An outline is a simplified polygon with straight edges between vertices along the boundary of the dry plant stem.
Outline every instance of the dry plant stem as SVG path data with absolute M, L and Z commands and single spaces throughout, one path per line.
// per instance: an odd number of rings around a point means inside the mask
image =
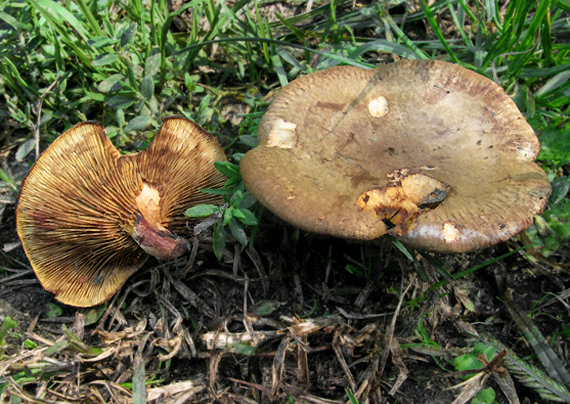
M 237 276 L 239 269 L 242 267 L 241 262 L 241 253 L 243 250 L 243 246 L 240 244 L 235 243 L 237 244 L 234 244 L 234 258 L 233 262 L 232 271 L 235 276 Z
M 200 242 L 198 238 L 197 237 L 193 239 L 192 245 L 191 252 L 188 260 L 186 264 L 180 272 L 174 274 L 177 278 L 184 279 L 189 271 L 193 266 L 198 250 L 198 249 Z
M 480 372 L 471 378 L 449 389 L 462 388 L 462 390 L 458 397 L 454 400 L 452 404 L 465 404 L 479 392 L 482 388 L 489 374 L 484 372 Z
M 299 384 L 302 386 L 308 386 L 310 381 L 309 375 L 308 362 L 308 355 L 307 350 L 303 348 L 308 342 L 308 338 L 306 334 L 300 337 L 304 345 L 298 344 L 297 347 L 297 357 L 298 375 L 297 379 Z
M 219 364 L 223 356 L 223 352 L 219 351 L 215 351 L 213 350 L 210 355 L 210 362 L 208 380 L 208 385 L 212 392 L 216 391 L 216 384 Z
M 40 314 L 39 316 L 39 314 L 35 316 L 30 323 L 30 324 L 27 331 L 29 333 L 33 333 L 35 327 L 39 319 Z
M 131 288 L 129 287 L 123 296 L 118 305 L 117 305 L 109 324 L 109 328 L 111 329 L 116 320 L 121 316 L 120 309 L 123 305 L 125 302 L 129 291 L 130 293 Z
M 247 303 L 248 290 L 249 284 L 249 280 L 246 274 L 246 279 L 244 283 L 243 311 L 243 320 L 244 326 L 251 338 L 255 347 L 259 345 L 259 340 L 253 327 L 250 317 L 248 316 Z
M 264 293 L 266 293 L 270 286 L 264 266 L 258 253 L 254 248 L 247 248 L 245 251 L 253 263 L 259 274 L 262 280 L 262 284 L 264 289 Z
M 213 312 L 215 311 L 193 291 L 187 286 L 178 279 L 174 279 L 171 274 L 167 270 L 164 273 L 166 277 L 180 295 L 194 307 L 202 311 L 204 315 L 208 317 L 213 319 L 217 318 L 216 313 Z
M 498 76 L 496 66 L 496 61 L 498 58 L 502 58 L 506 56 L 511 56 L 516 55 L 525 54 L 534 50 L 536 48 L 534 47 L 525 51 L 513 52 L 507 52 L 497 56 L 493 59 L 492 63 L 493 81 L 499 85 L 501 85 L 501 81 Z
M 76 336 L 81 340 L 83 340 L 85 323 L 86 316 L 84 312 L 81 310 L 77 310 L 75 318 L 75 322 L 72 329 L 73 329 Z
M 232 378 L 227 378 L 231 381 L 237 384 L 242 384 L 256 389 L 263 393 L 266 397 L 271 397 L 271 393 L 265 386 L 258 384 L 242 380 L 240 380 Z
M 385 340 L 385 349 L 381 358 L 380 367 L 378 371 L 378 377 L 379 379 L 382 375 L 387 361 L 388 355 L 391 351 L 392 346 L 391 341 L 392 340 L 396 322 L 404 297 L 415 280 L 415 276 L 404 291 L 403 288 L 403 278 L 404 274 L 402 272 L 401 288 L 401 292 L 399 300 L 393 315 L 392 320 L 386 331 Z M 391 353 L 394 355 L 394 352 Z
M 275 399 L 283 377 L 285 369 L 285 357 L 287 350 L 287 348 L 291 340 L 291 336 L 286 336 L 288 337 L 282 339 L 276 351 L 272 369 L 272 374 L 271 399 L 273 400 Z
M 344 317 L 351 320 L 362 320 L 380 317 L 384 317 L 389 316 L 394 314 L 394 312 L 383 313 L 377 314 L 353 314 L 349 313 L 341 307 L 337 306 L 336 308 L 343 316 Z
M 409 372 L 403 361 L 403 352 L 397 339 L 393 337 L 390 343 L 390 350 L 392 354 L 392 359 L 398 368 L 399 371 L 398 376 L 396 381 L 390 390 L 388 395 L 394 396 L 402 384 L 407 378 Z
M 37 161 L 39 157 L 40 153 L 39 149 L 40 139 L 40 129 L 41 113 L 43 102 L 48 93 L 52 90 L 59 80 L 59 76 L 55 81 L 51 83 L 41 96 L 36 106 L 37 116 L 37 122 L 35 130 L 35 160 Z
M 160 400 L 156 402 L 162 402 L 165 398 L 174 396 L 176 394 L 186 391 L 186 393 L 178 398 L 180 399 L 174 403 L 191 403 L 190 399 L 206 387 L 201 380 L 188 380 L 190 381 L 179 382 L 164 386 L 152 388 L 148 389 L 147 401 Z
M 18 397 L 23 400 L 27 403 L 33 403 L 52 404 L 56 404 L 56 402 L 43 400 L 44 399 L 34 398 L 28 395 L 18 384 L 12 377 L 6 377 L 6 379 L 10 385 L 10 388 L 12 395 Z
M 338 341 L 338 335 L 335 335 L 332 345 L 334 351 L 337 359 L 341 365 L 344 373 L 350 386 L 351 391 L 354 391 L 356 388 L 356 383 L 349 366 L 345 359 Z
M 19 271 L 13 275 L 0 279 L 0 284 L 7 283 L 15 279 L 20 278 L 24 276 L 29 275 L 34 270 L 21 270 Z

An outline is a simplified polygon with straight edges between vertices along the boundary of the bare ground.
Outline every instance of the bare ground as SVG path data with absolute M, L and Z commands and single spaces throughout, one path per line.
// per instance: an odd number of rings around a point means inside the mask
M 2 254 L 0 265 L 7 269 L 1 282 L 0 317 L 11 315 L 19 324 L 7 340 L 6 355 L 0 365 L 0 374 L 10 376 L 3 397 L 20 396 L 24 402 L 102 402 L 128 403 L 133 401 L 130 385 L 142 370 L 146 374 L 148 402 L 347 402 L 347 388 L 362 403 L 451 403 L 462 390 L 447 390 L 463 381 L 453 374 L 452 358 L 468 351 L 470 326 L 489 340 L 498 340 L 527 362 L 540 365 L 503 302 L 509 294 L 524 315 L 532 311 L 532 319 L 567 367 L 568 363 L 568 338 L 549 338 L 564 331 L 568 322 L 567 275 L 542 264 L 532 264 L 519 252 L 431 292 L 427 288 L 444 278 L 418 253 L 413 264 L 387 238 L 368 243 L 356 243 L 301 233 L 267 213 L 253 250 L 230 243 L 222 263 L 214 258 L 207 235 L 197 245 L 197 256 L 192 263 L 185 257 L 173 263 L 153 261 L 136 274 L 106 307 L 95 309 L 76 309 L 59 304 L 37 282 L 20 247 L 13 248 L 17 240 L 12 204 L 4 212 L 1 232 L 3 245 L 14 249 Z M 515 240 L 474 254 L 437 257 L 452 274 L 501 255 L 519 246 Z M 536 392 L 515 380 L 514 386 L 521 402 L 545 402 Z M 494 387 L 499 404 L 509 402 L 491 376 L 486 385 Z M 49 318 L 49 302 L 64 307 L 59 317 Z M 557 258 L 567 264 L 570 251 L 566 247 Z M 17 384 L 19 372 L 29 372 L 30 378 Z M 23 340 L 32 340 L 38 347 L 26 349 Z M 345 267 L 360 269 L 362 275 L 350 274 Z M 488 372 L 490 376 L 507 371 L 500 367 Z M 76 337 L 62 332 L 65 325 Z M 428 279 L 422 280 L 418 273 L 424 271 Z

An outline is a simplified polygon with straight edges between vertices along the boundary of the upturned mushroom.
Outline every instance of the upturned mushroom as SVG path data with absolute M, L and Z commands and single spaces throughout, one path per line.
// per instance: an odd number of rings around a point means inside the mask
M 226 160 L 225 154 L 213 136 L 188 119 L 173 116 L 165 120 L 149 147 L 137 154 L 123 155 L 115 148 L 101 124 L 91 121 L 75 125 L 55 140 L 39 158 L 22 184 L 17 206 L 17 227 L 24 249 L 41 284 L 61 302 L 78 307 L 92 306 L 106 301 L 119 289 L 129 276 L 142 266 L 149 254 L 162 259 L 175 259 L 188 250 L 188 243 L 182 236 L 189 234 L 189 227 L 194 223 L 183 215 L 186 209 L 196 204 L 220 202 L 217 196 L 200 193 L 199 188 L 214 188 L 223 186 L 226 178 L 215 169 L 214 161 Z
M 333 68 L 304 76 L 284 87 L 275 98 L 260 124 L 258 132 L 259 146 L 246 153 L 241 162 L 241 171 L 247 187 L 258 200 L 281 218 L 306 231 L 353 239 L 373 239 L 388 233 L 418 249 L 445 253 L 473 251 L 508 239 L 533 224 L 533 216 L 542 212 L 551 192 L 551 186 L 543 170 L 534 162 L 540 147 L 538 139 L 508 95 L 495 82 L 466 69 L 446 62 L 410 60 L 389 64 L 370 70 L 346 66 Z

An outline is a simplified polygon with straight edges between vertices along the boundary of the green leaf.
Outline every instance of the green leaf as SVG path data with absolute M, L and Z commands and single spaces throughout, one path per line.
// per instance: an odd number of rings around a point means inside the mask
M 479 391 L 475 397 L 471 402 L 471 404 L 493 404 L 495 401 L 496 394 L 493 388 L 491 387 L 484 389 Z
M 467 353 L 469 354 L 462 355 L 455 358 L 453 363 L 457 371 L 474 370 L 483 368 L 483 364 L 479 361 L 473 353 Z M 465 378 L 471 378 L 474 375 L 470 375 Z
M 154 81 L 153 76 L 149 75 L 146 75 L 143 79 L 141 83 L 140 91 L 143 96 L 146 100 L 150 100 L 154 94 Z
M 185 211 L 185 216 L 192 217 L 204 217 L 209 216 L 217 212 L 218 212 L 219 208 L 217 205 L 209 204 L 201 204 L 190 208 Z
M 110 98 L 105 101 L 107 105 L 113 108 L 118 109 L 123 109 L 127 108 L 136 102 L 138 100 L 135 98 L 130 96 L 126 96 L 118 94 Z
M 554 122 L 546 128 L 540 137 L 541 145 L 541 150 L 538 157 L 539 160 L 550 160 L 557 164 L 559 164 L 565 161 L 570 161 L 570 123 L 562 123 L 558 125 Z
M 17 150 L 16 153 L 15 157 L 17 161 L 21 162 L 35 147 L 35 138 L 30 138 L 20 145 Z
M 400 242 L 401 241 L 394 239 L 389 240 L 411 261 L 414 262 L 414 259 L 412 255 L 404 245 L 404 244 Z
M 214 240 L 213 246 L 215 255 L 218 260 L 222 259 L 225 247 L 226 241 L 226 235 L 225 230 L 219 222 L 214 225 L 213 238 L 213 242 Z
M 158 47 L 153 47 L 146 59 L 145 64 L 145 75 L 149 75 L 154 76 L 159 72 L 160 67 L 161 55 L 160 51 Z
M 123 32 L 120 39 L 120 47 L 124 47 L 132 42 L 136 34 L 138 28 L 136 23 L 131 23 Z
M 27 339 L 23 341 L 23 345 L 24 344 L 26 348 L 30 349 L 34 349 L 38 347 L 39 345 L 33 341 L 28 339 Z
M 85 326 L 89 325 L 94 324 L 99 321 L 99 320 L 105 312 L 107 308 L 107 304 L 101 304 L 90 309 L 86 309 L 85 314 L 86 315 L 85 320 Z
M 0 346 L 4 345 L 4 340 L 9 330 L 17 327 L 18 323 L 11 318 L 10 316 L 6 316 L 0 327 Z
M 253 206 L 257 201 L 255 197 L 249 191 L 245 191 L 243 194 L 244 196 L 240 204 L 239 205 L 239 209 L 247 209 Z
M 257 303 L 253 308 L 252 306 L 252 311 L 253 311 L 261 316 L 267 316 L 286 304 L 286 303 L 273 300 L 263 300 Z
M 103 94 L 87 91 L 85 91 L 85 93 L 89 98 L 98 102 L 104 102 L 105 98 L 105 95 Z
M 53 303 L 47 303 L 46 306 L 48 310 L 47 314 L 48 318 L 55 318 L 59 317 L 63 314 L 63 310 L 60 306 Z
M 136 79 L 135 74 L 133 68 L 130 66 L 128 66 L 126 70 L 127 74 L 127 76 L 130 88 L 134 91 L 139 87 L 137 77 Z
M 120 108 L 118 108 L 116 114 L 116 119 L 118 124 L 121 128 L 125 126 L 125 121 L 124 110 Z
M 40 7 L 45 8 L 45 11 L 50 12 L 54 12 L 55 19 L 61 24 L 64 22 L 68 24 L 73 27 L 74 31 L 78 33 L 85 42 L 89 36 L 89 34 L 84 25 L 68 10 L 60 4 L 51 0 L 38 0 L 37 3 Z
M 186 72 L 184 77 L 185 85 L 191 94 L 192 93 L 195 91 L 196 87 L 195 81 L 193 79 L 188 72 Z
M 146 380 L 145 361 L 143 355 L 143 349 L 149 336 L 150 335 L 146 334 L 139 343 L 137 351 L 134 358 L 133 365 L 132 387 L 133 399 L 133 404 L 147 404 L 146 395 Z
M 233 216 L 233 208 L 231 207 L 224 211 L 222 225 L 224 226 L 226 225 L 232 220 Z
M 115 74 L 110 76 L 106 79 L 100 82 L 98 86 L 98 90 L 103 93 L 114 92 L 120 91 L 123 86 L 122 82 L 126 77 L 122 74 Z
M 239 136 L 239 140 L 245 145 L 254 148 L 252 147 L 257 147 L 258 143 L 257 137 L 250 135 L 241 135 L 243 136 Z
M 145 129 L 150 123 L 152 118 L 151 117 L 147 115 L 142 115 L 144 116 L 138 116 L 134 118 L 130 121 L 129 122 L 124 129 L 124 132 L 128 133 L 129 132 L 137 131 L 141 131 Z
M 257 350 L 256 347 L 240 343 L 235 343 L 234 346 L 234 351 L 237 353 L 248 356 L 253 356 L 257 354 Z
M 552 183 L 552 194 L 550 200 L 550 204 L 554 205 L 562 201 L 563 198 L 567 195 L 570 188 L 570 178 L 566 176 L 561 176 L 554 179 Z
M 118 58 L 118 54 L 114 53 L 105 53 L 98 56 L 93 60 L 92 65 L 93 66 L 103 66 L 111 64 L 117 60 Z
M 105 36 L 102 36 L 98 37 L 92 38 L 87 41 L 88 44 L 94 48 L 100 48 L 112 45 L 118 42 L 118 40 L 117 39 L 113 39 Z
M 488 361 L 492 361 L 495 351 L 495 350 L 493 346 L 487 346 L 480 342 L 474 345 L 472 352 L 472 355 L 476 356 L 482 354 Z
M 233 216 L 235 217 L 241 222 L 246 225 L 247 225 L 253 226 L 258 224 L 256 217 L 253 212 L 249 211 L 251 210 L 245 209 L 240 208 L 238 209 L 234 209 Z
M 243 199 L 243 193 L 240 191 L 236 191 L 231 197 L 229 202 L 231 207 L 236 208 L 238 207 Z
M 233 236 L 243 245 L 247 245 L 248 241 L 247 235 L 246 234 L 241 224 L 234 218 L 231 218 L 233 219 L 229 221 L 228 225 Z
M 239 166 L 236 165 L 232 163 L 225 161 L 218 161 L 214 163 L 214 164 L 217 169 L 228 178 L 235 177 L 239 177 L 240 175 L 240 171 Z
M 24 32 L 30 31 L 32 28 L 32 26 L 28 24 L 22 22 L 15 18 L 11 15 L 3 12 L 0 12 L 0 20 L 1 20 L 10 25 L 16 30 L 18 30 Z

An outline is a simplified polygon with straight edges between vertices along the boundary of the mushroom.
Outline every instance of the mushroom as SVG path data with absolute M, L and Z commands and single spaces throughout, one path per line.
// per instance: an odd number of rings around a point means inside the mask
M 530 226 L 534 215 L 541 213 L 551 192 L 551 186 L 543 170 L 534 162 L 540 147 L 537 137 L 507 94 L 493 81 L 459 66 L 434 60 L 409 60 L 389 64 L 370 70 L 347 66 L 337 67 L 307 75 L 292 82 L 280 91 L 260 123 L 258 134 L 259 146 L 246 153 L 241 162 L 241 170 L 246 187 L 264 205 L 287 222 L 307 231 L 353 239 L 370 240 L 388 233 L 417 249 L 446 253 L 473 251 L 504 241 Z
M 223 186 L 226 178 L 216 170 L 213 163 L 227 158 L 213 136 L 188 119 L 173 117 L 164 120 L 163 125 L 148 148 L 136 154 L 123 155 L 115 148 L 101 124 L 91 121 L 75 125 L 55 140 L 36 162 L 22 184 L 17 206 L 17 228 L 25 251 L 42 286 L 55 294 L 56 299 L 66 304 L 81 307 L 94 306 L 107 300 L 119 289 L 129 276 L 143 265 L 149 254 L 162 259 L 174 259 L 188 251 L 188 242 L 179 235 L 188 234 L 188 219 L 183 215 L 187 208 L 200 203 L 217 203 L 219 197 L 198 192 L 201 187 L 214 188 Z

